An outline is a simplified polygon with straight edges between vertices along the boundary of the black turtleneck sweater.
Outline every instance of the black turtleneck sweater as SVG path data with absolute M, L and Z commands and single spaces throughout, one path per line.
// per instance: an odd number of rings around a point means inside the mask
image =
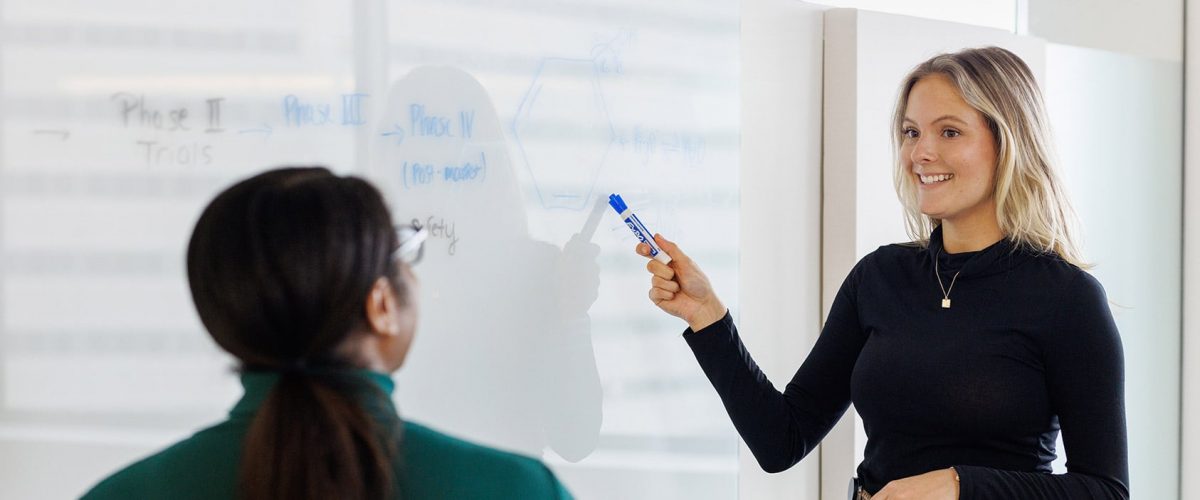
M 853 402 L 863 420 L 868 440 L 858 474 L 867 492 L 875 493 L 891 481 L 953 466 L 960 473 L 960 499 L 1095 499 L 1129 498 L 1122 345 L 1101 285 L 1091 275 L 1051 254 L 1041 254 L 1003 240 L 981 251 L 949 255 L 943 252 L 940 229 L 933 231 L 928 248 L 910 244 L 883 246 L 863 258 L 851 271 L 836 296 L 818 341 L 783 393 L 775 389 L 742 345 L 730 315 L 699 332 L 685 331 L 685 338 L 720 396 L 734 424 L 763 469 L 771 473 L 788 469 L 812 451 Z M 1060 427 L 1068 459 L 1066 474 L 1050 474 Z M 935 257 L 946 288 L 959 273 L 950 295 L 951 309 L 941 308 L 943 296 L 933 270 Z

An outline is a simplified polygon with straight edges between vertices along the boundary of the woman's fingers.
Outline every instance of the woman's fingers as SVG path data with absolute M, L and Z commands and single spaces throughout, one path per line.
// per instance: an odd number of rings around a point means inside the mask
M 687 259 L 687 255 L 673 242 L 667 239 L 660 234 L 655 234 L 654 239 L 659 248 L 664 251 L 674 260 Z M 648 257 L 651 255 L 651 248 L 647 243 L 641 242 L 635 246 L 636 252 L 640 255 Z
M 651 288 L 649 292 L 649 298 L 653 303 L 658 304 L 659 302 L 672 300 L 675 296 L 675 294 L 667 291 L 660 288 Z
M 694 298 L 690 293 L 685 293 L 682 281 L 690 281 L 702 280 L 706 283 L 694 283 L 688 286 L 707 290 L 707 284 L 703 276 L 690 260 L 675 243 L 659 235 L 655 235 L 655 240 L 661 250 L 672 258 L 671 264 L 666 264 L 654 259 L 647 259 L 646 268 L 651 274 L 651 287 L 648 293 L 649 299 L 657 306 L 670 314 L 683 318 L 685 309 L 694 308 L 686 305 L 691 304 Z M 639 243 L 634 250 L 643 257 L 650 257 L 651 247 L 646 243 Z
M 677 245 L 660 234 L 655 234 L 654 238 L 659 247 L 663 249 L 672 260 L 676 260 L 687 261 L 689 258 Z
M 653 259 L 647 261 L 646 269 L 655 276 L 668 280 L 672 280 L 675 276 L 675 270 L 668 266 L 668 265 Z
M 662 289 L 669 292 L 674 293 L 679 291 L 680 285 L 675 281 L 663 279 L 656 275 L 651 277 L 652 287 Z

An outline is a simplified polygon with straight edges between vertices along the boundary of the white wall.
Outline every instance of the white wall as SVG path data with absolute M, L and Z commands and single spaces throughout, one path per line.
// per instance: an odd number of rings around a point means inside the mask
M 821 119 L 822 72 L 823 8 L 787 0 L 742 0 L 742 54 L 741 259 L 740 263 L 741 295 L 740 334 L 763 371 L 781 391 L 816 342 L 821 323 L 820 281 Z M 818 498 L 820 453 L 814 452 L 793 468 L 777 475 L 764 473 L 742 442 L 739 449 L 739 499 Z
M 1183 225 L 1183 269 L 1182 394 L 1181 491 L 1200 492 L 1200 1 L 1188 0 L 1186 12 L 1187 25 L 1186 58 L 1184 65 L 1185 93 L 1183 198 L 1184 202 Z
M 890 0 L 817 0 L 813 3 L 839 8 L 852 8 L 884 13 L 898 14 L 937 20 L 1001 29 L 1011 31 L 1017 26 L 1019 2 L 1013 0 L 968 1 L 954 0 L 908 0 L 901 2 Z
M 1181 61 L 1183 56 L 1183 0 L 1130 1 L 1126 0 L 1018 0 L 1028 3 L 1028 33 L 1055 43 L 1095 48 L 1132 55 L 1176 61 Z
M 1180 183 L 1182 162 L 1182 69 L 1179 63 L 1096 50 L 1051 44 L 1047 45 L 1046 101 L 1056 138 L 1064 181 L 1081 221 L 1085 257 L 1097 266 L 1091 271 L 1105 287 L 1124 346 L 1131 494 L 1133 498 L 1177 498 L 1179 494 L 1179 391 L 1181 203 Z
M 1153 448 L 1136 438 L 1131 427 L 1131 451 L 1135 476 L 1133 485 L 1143 497 L 1144 480 L 1139 482 L 1137 469 L 1146 466 L 1138 455 L 1168 458 L 1180 456 L 1178 491 L 1191 492 L 1200 490 L 1200 401 L 1200 314 L 1200 275 L 1200 209 L 1200 119 L 1200 38 L 1200 3 L 1192 0 L 1156 0 L 1148 2 L 1133 2 L 1118 0 L 1028 0 L 1029 32 L 1053 42 L 1098 48 L 1141 57 L 1183 63 L 1183 79 L 1187 83 L 1183 91 L 1183 161 L 1182 184 L 1173 188 L 1182 198 L 1182 286 L 1181 360 L 1172 361 L 1165 352 L 1163 361 L 1170 367 L 1180 362 L 1181 394 L 1179 425 L 1169 423 L 1176 415 L 1162 414 L 1162 439 L 1173 439 L 1171 429 L 1180 428 L 1181 436 L 1177 447 L 1168 443 Z M 1166 378 L 1154 381 L 1149 387 L 1170 391 L 1174 380 Z M 1153 121 L 1167 127 L 1179 122 L 1172 112 Z M 1143 410 L 1130 398 L 1131 426 Z M 1125 97 L 1141 100 L 1144 94 L 1125 93 Z M 1138 382 L 1138 375 L 1131 372 L 1130 385 Z M 1158 348 L 1174 348 L 1169 342 Z M 1158 215 L 1171 217 L 1164 209 Z M 1111 113 L 1104 120 L 1113 120 Z

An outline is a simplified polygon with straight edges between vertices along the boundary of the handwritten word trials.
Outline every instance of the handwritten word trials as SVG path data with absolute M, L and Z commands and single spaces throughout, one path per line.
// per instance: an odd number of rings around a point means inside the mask
M 402 184 L 404 188 L 409 189 L 438 184 L 458 184 L 472 182 L 481 182 L 486 179 L 487 171 L 487 157 L 485 152 L 479 152 L 478 156 L 459 161 L 440 164 L 411 161 L 401 161 Z
M 110 96 L 110 101 L 114 103 L 122 127 L 154 134 L 154 137 L 135 140 L 135 147 L 147 166 L 171 165 L 188 166 L 203 166 L 213 164 L 213 145 L 205 139 L 169 140 L 161 138 L 163 133 L 177 135 L 192 132 L 202 134 L 218 134 L 224 132 L 221 119 L 222 97 L 211 97 L 185 105 L 162 106 L 149 102 L 144 95 L 127 92 L 119 92 Z

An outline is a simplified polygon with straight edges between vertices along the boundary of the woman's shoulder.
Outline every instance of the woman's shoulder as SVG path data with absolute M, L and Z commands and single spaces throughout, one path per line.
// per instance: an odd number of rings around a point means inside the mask
M 141 498 L 224 498 L 233 495 L 233 482 L 240 453 L 239 441 L 244 430 L 225 422 L 200 431 L 159 451 L 138 460 L 103 479 L 84 494 L 83 499 L 90 500 Z
M 1023 257 L 1020 270 L 1025 273 L 1024 277 L 1030 281 L 1043 283 L 1045 288 L 1060 293 L 1085 293 L 1091 295 L 1099 294 L 1104 295 L 1104 290 L 1102 284 L 1089 270 L 1082 268 L 1053 252 L 1041 251 L 1024 247 L 1018 247 L 1014 252 Z
M 896 258 L 911 259 L 925 255 L 928 251 L 927 244 L 921 242 L 911 241 L 909 242 L 902 242 L 883 245 L 879 247 L 868 255 L 874 255 L 878 258 L 885 258 L 898 259 Z
M 843 283 L 843 287 L 849 286 L 853 287 L 865 281 L 876 281 L 886 276 L 919 266 L 921 257 L 926 253 L 926 248 L 915 242 L 913 243 L 897 243 L 884 245 L 862 256 L 849 271 Z
M 566 499 L 571 497 L 552 472 L 540 461 L 534 458 L 478 444 L 443 433 L 417 423 L 406 421 L 400 447 L 404 453 L 403 468 L 406 475 L 405 488 L 413 498 L 440 497 Z
M 926 258 L 927 247 L 919 242 L 902 242 L 883 245 L 863 256 L 854 267 L 861 268 L 882 266 L 893 270 L 897 266 L 909 266 L 918 264 L 922 259 Z

